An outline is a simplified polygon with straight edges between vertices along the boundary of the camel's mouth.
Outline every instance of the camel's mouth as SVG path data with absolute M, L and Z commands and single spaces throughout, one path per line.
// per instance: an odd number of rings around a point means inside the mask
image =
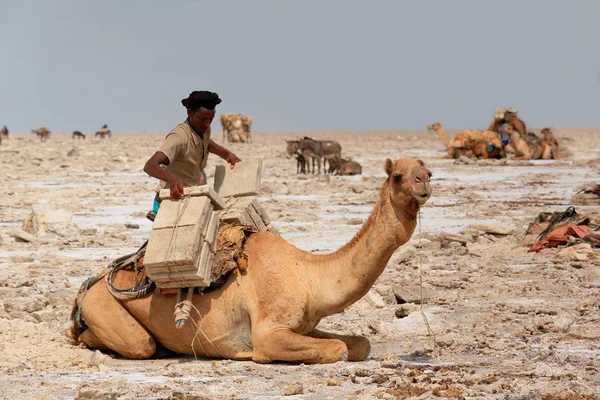
M 419 187 L 413 187 L 413 196 L 419 203 L 419 205 L 424 205 L 431 196 L 432 191 L 431 186 L 429 182 L 425 182 L 427 183 L 418 184 Z

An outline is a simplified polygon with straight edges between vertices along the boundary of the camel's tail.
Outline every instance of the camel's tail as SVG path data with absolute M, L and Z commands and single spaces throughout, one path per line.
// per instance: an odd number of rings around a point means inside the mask
M 84 324 L 80 320 L 78 317 L 79 313 L 79 307 L 77 301 L 79 296 L 76 296 L 74 302 L 70 317 L 71 325 L 70 329 L 66 332 L 66 336 L 68 337 L 70 342 L 74 345 L 78 345 L 78 339 L 80 335 L 84 332 L 86 328 Z

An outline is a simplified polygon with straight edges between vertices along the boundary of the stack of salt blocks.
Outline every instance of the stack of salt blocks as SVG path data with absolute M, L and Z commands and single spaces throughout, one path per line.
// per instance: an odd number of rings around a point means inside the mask
M 152 227 L 144 260 L 147 275 L 156 283 L 158 288 L 206 287 L 210 285 L 210 281 L 212 262 L 217 249 L 217 237 L 219 225 L 218 210 L 222 210 L 225 206 L 224 201 L 207 185 L 184 189 L 184 198 L 176 200 L 170 198 L 169 190 L 163 190 L 159 195 L 162 201 Z
M 268 231 L 279 235 L 267 214 L 255 197 L 260 191 L 260 181 L 262 169 L 262 160 L 237 163 L 233 169 L 225 165 L 218 165 L 215 170 L 214 189 L 207 185 L 183 189 L 185 198 L 177 200 L 170 199 L 169 189 L 160 191 L 162 202 L 154 222 L 146 252 L 144 262 L 148 276 L 161 288 L 206 287 L 210 285 L 212 262 L 218 243 L 217 235 L 221 223 L 236 225 L 253 225 L 260 231 Z M 181 213 L 178 224 L 176 219 Z

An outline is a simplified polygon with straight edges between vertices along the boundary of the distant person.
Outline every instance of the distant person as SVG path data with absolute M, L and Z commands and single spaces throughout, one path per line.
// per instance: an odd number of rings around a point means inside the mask
M 170 195 L 174 200 L 182 197 L 184 187 L 198 186 L 206 183 L 206 176 L 204 172 L 208 158 L 208 153 L 215 154 L 227 161 L 233 168 L 237 162 L 241 161 L 235 154 L 211 140 L 211 124 L 215 115 L 215 107 L 222 101 L 217 94 L 209 91 L 194 91 L 181 102 L 186 109 L 188 118 L 170 131 L 159 150 L 145 163 L 144 172 L 160 181 L 154 201 L 153 210 L 148 213 L 147 218 L 153 221 L 160 206 L 160 200 L 158 195 L 161 189 L 170 188 Z
M 9 134 L 9 131 L 6 125 L 4 125 L 2 129 L 0 131 L 1 136 L 5 137 L 3 138 L 8 138 Z
M 496 108 L 494 118 L 494 119 L 487 130 L 500 133 L 503 145 L 506 146 L 509 141 L 509 137 L 505 130 L 505 126 L 509 125 L 525 139 L 527 138 L 527 132 L 525 123 L 517 116 L 517 110 L 510 108 Z

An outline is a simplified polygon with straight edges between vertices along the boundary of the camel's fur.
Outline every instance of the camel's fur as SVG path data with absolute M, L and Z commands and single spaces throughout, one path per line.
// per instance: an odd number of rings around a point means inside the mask
M 330 363 L 342 360 L 364 360 L 370 352 L 370 343 L 365 337 L 330 334 L 316 329 L 321 319 L 339 312 L 363 297 L 382 273 L 395 250 L 409 240 L 415 229 L 418 211 L 431 195 L 430 173 L 420 160 L 402 159 L 393 162 L 387 158 L 385 165 L 387 177 L 380 191 L 380 197 L 366 223 L 351 241 L 336 252 L 329 254 L 312 254 L 294 247 L 279 236 L 266 232 L 254 233 L 247 239 L 244 250 L 248 257 L 247 270 L 236 269 L 223 287 L 212 292 L 194 296 L 193 303 L 198 312 L 193 311 L 186 325 L 181 330 L 175 327 L 173 313 L 176 300 L 174 296 L 161 296 L 155 293 L 142 298 L 119 302 L 108 291 L 103 279 L 88 290 L 82 308 L 82 316 L 88 327 L 77 339 L 93 348 L 110 349 L 128 358 L 148 358 L 154 354 L 158 344 L 177 353 L 208 357 L 267 362 L 277 361 L 311 363 Z M 116 287 L 131 287 L 135 280 L 134 271 L 120 271 L 115 280 Z M 197 336 L 194 321 L 200 329 Z M 82 300 L 80 295 L 75 306 Z

